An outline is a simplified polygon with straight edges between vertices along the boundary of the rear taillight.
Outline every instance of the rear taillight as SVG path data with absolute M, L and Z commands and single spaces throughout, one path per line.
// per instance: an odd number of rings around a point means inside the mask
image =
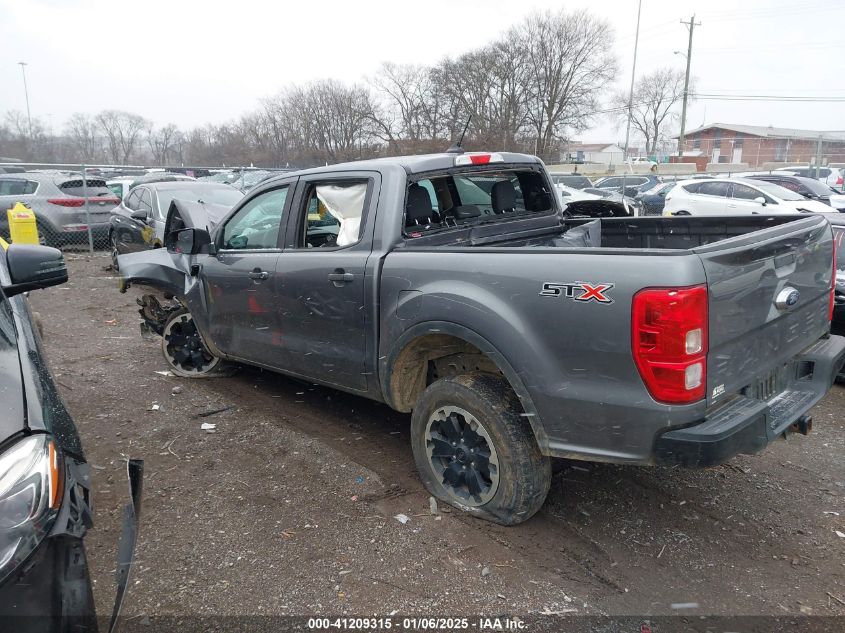
M 832 267 L 832 273 L 830 293 L 829 304 L 829 321 L 833 320 L 835 300 L 836 282 L 837 262 L 836 247 L 836 235 L 832 241 L 833 256 Z
M 58 199 L 48 199 L 47 202 L 58 206 L 69 207 L 80 207 L 84 205 L 84 198 L 60 198 Z
M 843 185 L 843 177 L 841 174 L 837 179 L 836 184 L 839 185 Z
M 82 207 L 85 203 L 85 198 L 80 198 L 68 197 L 70 198 L 48 199 L 47 202 L 55 205 L 67 207 Z M 88 199 L 89 204 L 99 204 L 106 203 L 115 205 L 120 203 L 120 199 L 116 197 L 93 197 Z
M 640 291 L 634 296 L 632 304 L 632 351 L 637 368 L 649 392 L 655 400 L 668 403 L 690 403 L 704 398 L 706 390 L 706 359 L 708 348 L 708 302 L 706 285 L 684 288 L 651 288 Z

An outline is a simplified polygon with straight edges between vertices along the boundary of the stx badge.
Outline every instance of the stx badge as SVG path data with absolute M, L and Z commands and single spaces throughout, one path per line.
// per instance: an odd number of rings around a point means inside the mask
M 579 282 L 559 283 L 545 282 L 542 286 L 542 291 L 538 294 L 541 296 L 570 298 L 580 302 L 587 302 L 594 301 L 605 304 L 613 303 L 613 299 L 606 293 L 615 286 L 611 283 L 589 283 L 577 281 Z

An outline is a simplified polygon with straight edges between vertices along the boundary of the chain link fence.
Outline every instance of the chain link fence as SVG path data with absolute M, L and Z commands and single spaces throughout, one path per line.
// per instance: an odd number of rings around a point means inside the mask
M 0 238 L 11 240 L 11 228 L 7 211 L 21 204 L 34 213 L 40 243 L 70 251 L 92 251 L 111 249 L 111 220 L 114 213 L 132 211 L 120 206 L 134 185 L 159 181 L 197 178 L 230 185 L 243 191 L 248 190 L 263 180 L 285 170 L 258 169 L 249 167 L 222 168 L 133 166 L 8 162 L 0 163 Z M 148 210 L 153 213 L 157 200 L 150 199 Z M 158 213 L 166 214 L 166 209 Z

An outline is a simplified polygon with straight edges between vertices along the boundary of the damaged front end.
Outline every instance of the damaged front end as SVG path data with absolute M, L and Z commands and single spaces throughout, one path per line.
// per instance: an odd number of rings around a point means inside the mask
M 214 247 L 211 241 L 210 233 L 223 217 L 224 210 L 211 205 L 186 201 L 174 200 L 171 204 L 165 226 L 164 248 L 122 255 L 118 257 L 120 275 L 119 290 L 124 293 L 132 285 L 147 286 L 158 290 L 169 303 L 162 303 L 156 295 L 146 294 L 137 300 L 140 307 L 139 312 L 143 320 L 141 327 L 143 336 L 161 335 L 168 320 L 173 312 L 195 301 L 203 302 L 197 275 L 199 268 L 197 257 L 213 253 Z

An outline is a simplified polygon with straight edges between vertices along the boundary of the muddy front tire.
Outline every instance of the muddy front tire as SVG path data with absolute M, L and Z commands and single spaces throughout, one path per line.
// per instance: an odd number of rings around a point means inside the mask
M 543 505 L 550 486 L 551 476 L 550 460 L 541 454 L 529 423 L 523 415 L 518 399 L 504 378 L 480 372 L 439 379 L 425 390 L 414 408 L 411 427 L 412 447 L 416 464 L 425 487 L 437 498 L 476 516 L 504 525 L 515 525 L 529 519 Z
M 209 351 L 203 342 L 191 315 L 186 309 L 182 308 L 171 313 L 164 327 L 162 335 L 162 352 L 172 372 L 179 376 L 191 378 L 199 378 L 220 376 L 223 365 L 222 359 Z

